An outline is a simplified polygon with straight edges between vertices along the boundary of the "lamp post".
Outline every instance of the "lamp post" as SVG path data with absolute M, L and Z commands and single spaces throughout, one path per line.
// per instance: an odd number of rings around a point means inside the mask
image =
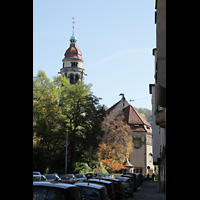
M 66 152 L 65 165 L 65 172 L 67 175 L 67 155 L 68 141 L 68 127 L 66 130 Z

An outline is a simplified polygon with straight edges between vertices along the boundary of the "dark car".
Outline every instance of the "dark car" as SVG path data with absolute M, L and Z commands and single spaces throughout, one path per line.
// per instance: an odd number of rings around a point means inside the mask
M 95 178 L 95 174 L 93 173 L 89 173 L 85 174 L 85 175 L 87 179 L 88 180 L 92 178 Z
M 118 179 L 110 178 L 103 178 L 100 180 L 106 180 L 114 183 L 114 189 L 116 196 L 116 200 L 124 200 L 124 193 L 122 181 Z
M 138 185 L 137 187 L 136 175 L 134 174 L 124 174 L 120 176 L 125 177 L 126 177 L 130 178 L 133 184 L 133 189 L 135 193 L 137 190 Z
M 82 199 L 93 200 L 110 200 L 108 196 L 107 190 L 105 186 L 97 184 L 82 182 L 79 182 L 75 183 L 76 187 L 77 185 L 80 192 Z
M 121 180 L 123 185 L 123 189 L 126 195 L 127 193 L 129 196 L 133 196 L 134 191 L 133 188 L 133 184 L 130 178 L 126 177 L 114 177 L 117 179 Z
M 61 181 L 61 180 L 57 173 L 53 173 L 55 174 L 44 174 L 44 175 L 47 179 L 47 181 Z
M 76 186 L 69 184 L 60 183 L 42 182 L 33 182 L 33 200 L 45 199 L 52 200 L 58 199 L 61 200 L 81 200 L 81 196 L 77 186 Z
M 46 181 L 48 179 L 43 175 L 33 175 L 33 181 Z
M 108 192 L 108 195 L 111 200 L 116 200 L 116 197 L 114 189 L 114 184 L 112 182 L 103 180 L 101 179 L 89 179 L 88 182 L 97 184 L 104 185 L 106 188 Z

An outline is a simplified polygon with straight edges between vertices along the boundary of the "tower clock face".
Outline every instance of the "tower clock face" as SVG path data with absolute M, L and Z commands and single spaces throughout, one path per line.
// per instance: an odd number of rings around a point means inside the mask
M 134 138 L 133 140 L 134 148 L 139 149 L 142 145 L 142 143 L 141 138 Z

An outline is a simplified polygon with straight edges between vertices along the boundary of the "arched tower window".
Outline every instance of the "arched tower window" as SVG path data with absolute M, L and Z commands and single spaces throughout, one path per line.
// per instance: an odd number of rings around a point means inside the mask
M 75 84 L 79 79 L 79 75 L 77 73 L 75 76 Z
M 73 85 L 74 81 L 74 75 L 72 73 L 70 76 L 70 83 L 72 83 Z

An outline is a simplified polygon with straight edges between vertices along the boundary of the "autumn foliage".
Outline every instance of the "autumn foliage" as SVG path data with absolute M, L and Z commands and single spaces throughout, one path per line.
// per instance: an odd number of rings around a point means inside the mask
M 102 128 L 104 132 L 104 137 L 103 135 L 102 141 L 99 145 L 99 150 L 98 148 L 97 154 L 99 159 L 105 166 L 109 168 L 113 171 L 117 171 L 122 169 L 126 169 L 127 168 L 123 166 L 123 163 L 127 157 L 128 159 L 133 149 L 132 138 L 132 132 L 129 126 L 123 120 L 123 116 L 121 112 L 118 116 L 114 115 L 106 116 L 102 124 Z

